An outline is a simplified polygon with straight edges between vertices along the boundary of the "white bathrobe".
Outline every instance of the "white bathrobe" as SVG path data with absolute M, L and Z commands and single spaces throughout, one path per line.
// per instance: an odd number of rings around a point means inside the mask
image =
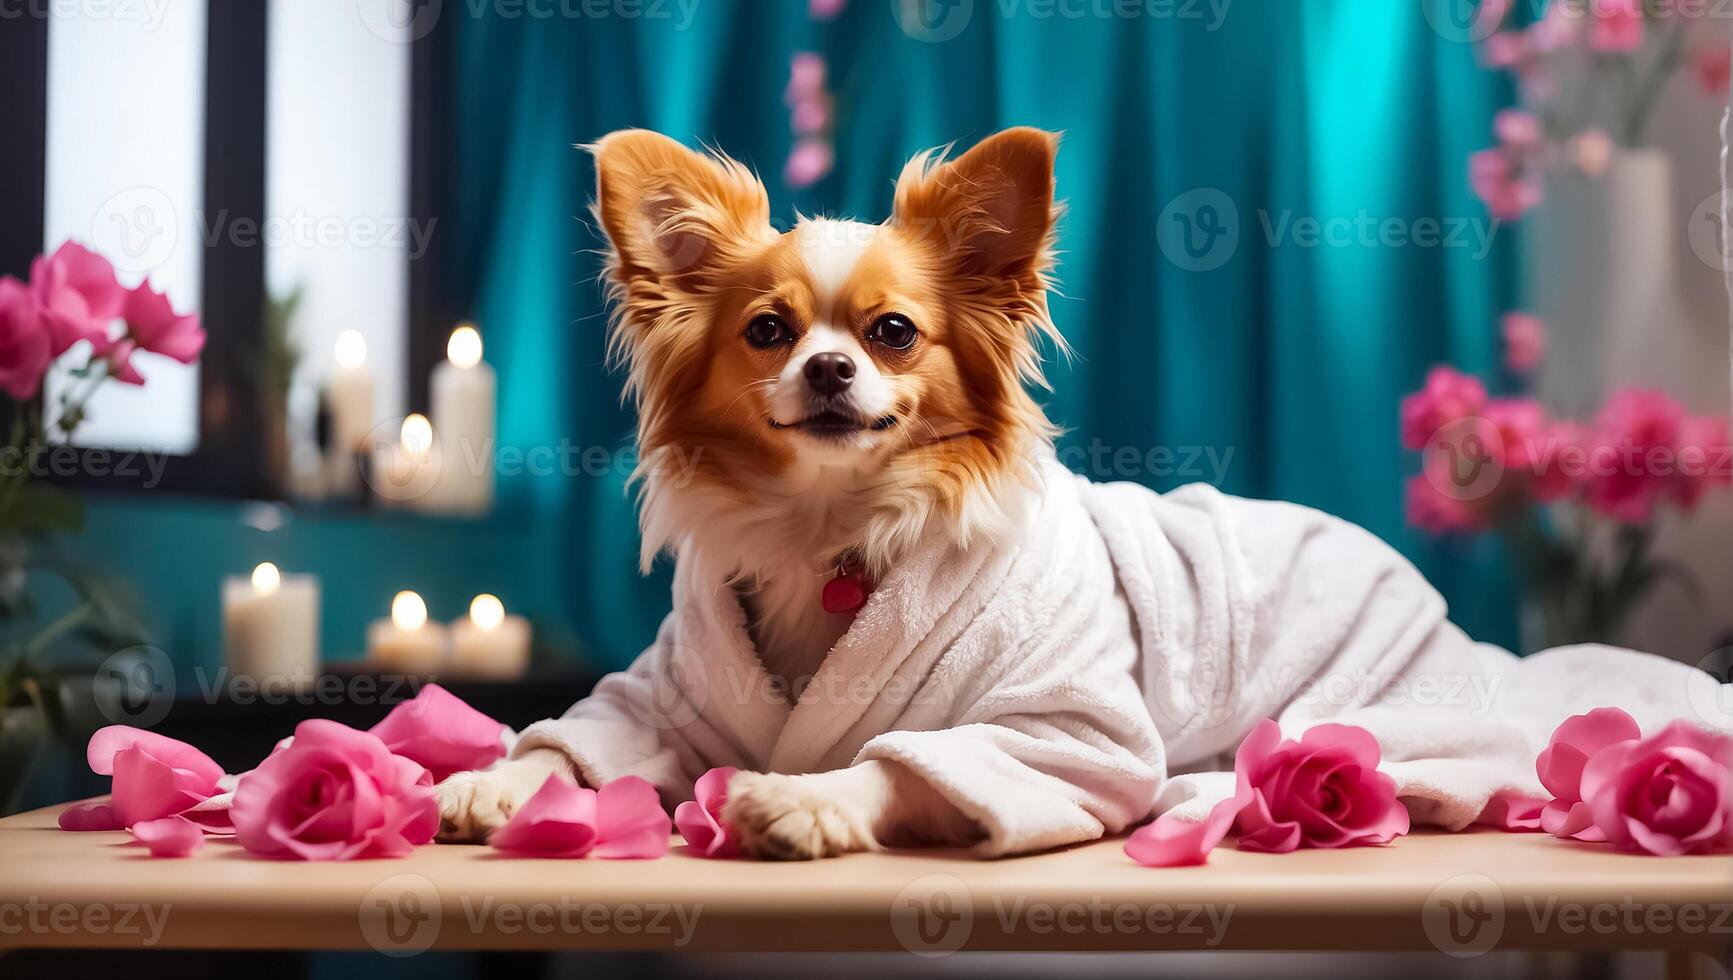
M 1379 737 L 1388 771 L 1418 822 L 1462 828 L 1500 791 L 1540 795 L 1533 762 L 1553 728 L 1568 715 L 1608 703 L 1625 708 L 1648 730 L 1676 717 L 1733 731 L 1733 698 L 1706 673 L 1655 657 L 1602 647 L 1571 647 L 1524 659 L 1471 640 L 1445 619 L 1445 603 L 1408 562 L 1369 532 L 1305 507 L 1232 498 L 1202 484 L 1161 495 L 1132 484 L 1094 485 L 1050 462 L 1042 470 L 1041 502 L 1015 539 L 962 551 L 936 545 L 894 567 L 792 705 L 755 656 L 739 602 L 725 581 L 699 581 L 690 562 L 677 566 L 672 609 L 653 644 L 628 670 L 608 676 L 564 717 L 525 730 L 514 753 L 551 745 L 566 752 L 590 784 L 636 774 L 656 784 L 669 802 L 688 799 L 694 779 L 713 766 L 788 773 L 825 771 L 872 759 L 896 760 L 918 773 L 985 829 L 984 855 L 1017 853 L 1097 838 L 1169 809 L 1196 819 L 1231 789 L 1231 753 L 1255 722 L 1275 716 L 1291 737 L 1323 718 L 1363 725 Z

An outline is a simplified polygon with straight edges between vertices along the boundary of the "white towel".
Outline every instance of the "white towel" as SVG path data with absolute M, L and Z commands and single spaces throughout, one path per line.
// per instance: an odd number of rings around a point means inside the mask
M 894 567 L 792 705 L 753 653 L 739 602 L 726 582 L 700 579 L 694 561 L 677 563 L 673 607 L 653 645 L 626 671 L 610 675 L 563 717 L 527 728 L 513 752 L 560 747 L 591 784 L 633 774 L 653 781 L 670 802 L 689 798 L 693 780 L 713 765 L 789 773 L 825 771 L 876 758 L 907 764 L 985 829 L 984 855 L 1033 851 L 1117 832 L 1163 808 L 1198 817 L 1232 785 L 1212 775 L 1256 721 L 1275 716 L 1295 734 L 1324 717 L 1365 725 L 1379 737 L 1390 770 L 1419 821 L 1462 827 L 1500 790 L 1538 793 L 1532 762 L 1553 727 L 1568 714 L 1606 703 L 1627 708 L 1647 727 L 1718 703 L 1710 676 L 1657 658 L 1602 648 L 1567 649 L 1525 661 L 1469 639 L 1447 621 L 1442 599 L 1399 554 L 1363 530 L 1304 507 L 1231 498 L 1202 485 L 1160 496 L 1135 484 L 1092 485 L 1050 461 L 1041 470 L 1040 500 L 1015 538 L 962 551 L 936 545 Z M 1725 715 L 1704 723 L 1733 729 Z

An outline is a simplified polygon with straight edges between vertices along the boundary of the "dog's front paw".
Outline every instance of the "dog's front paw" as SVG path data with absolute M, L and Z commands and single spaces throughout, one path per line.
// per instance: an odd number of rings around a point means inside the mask
M 454 843 L 483 843 L 492 831 L 504 825 L 521 806 L 539 790 L 549 775 L 559 771 L 570 775 L 569 765 L 559 753 L 538 750 L 518 759 L 503 762 L 491 769 L 455 773 L 434 788 L 440 814 L 439 841 Z
M 722 819 L 738 833 L 744 850 L 755 857 L 779 860 L 809 860 L 877 848 L 867 807 L 817 780 L 823 777 L 749 773 L 737 773 L 730 782 Z

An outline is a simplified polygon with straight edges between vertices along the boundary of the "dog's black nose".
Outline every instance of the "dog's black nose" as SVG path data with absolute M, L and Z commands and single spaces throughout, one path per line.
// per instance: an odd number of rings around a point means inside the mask
M 840 352 L 819 352 L 809 357 L 803 368 L 803 373 L 809 384 L 816 393 L 826 396 L 834 396 L 842 393 L 849 387 L 856 372 L 856 366 L 850 357 Z

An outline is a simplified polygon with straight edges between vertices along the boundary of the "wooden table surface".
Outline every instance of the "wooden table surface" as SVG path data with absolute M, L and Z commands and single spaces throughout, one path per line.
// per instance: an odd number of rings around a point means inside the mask
M 957 851 L 901 851 L 798 864 L 698 860 L 677 844 L 667 858 L 649 862 L 508 860 L 481 846 L 430 845 L 401 860 L 325 863 L 265 861 L 215 840 L 190 860 L 152 859 L 124 833 L 68 833 L 57 830 L 57 806 L 0 820 L 0 947 L 367 949 L 404 956 L 429 949 L 907 950 L 932 956 L 960 949 L 1079 950 L 1236 949 L 1444 950 L 1460 956 L 1499 949 L 1724 949 L 1733 943 L 1733 860 L 1724 856 L 1663 859 L 1625 855 L 1536 835 L 1415 833 L 1388 847 L 1262 855 L 1218 848 L 1207 867 L 1157 870 L 1136 866 L 1113 840 L 1030 857 L 981 862 Z

